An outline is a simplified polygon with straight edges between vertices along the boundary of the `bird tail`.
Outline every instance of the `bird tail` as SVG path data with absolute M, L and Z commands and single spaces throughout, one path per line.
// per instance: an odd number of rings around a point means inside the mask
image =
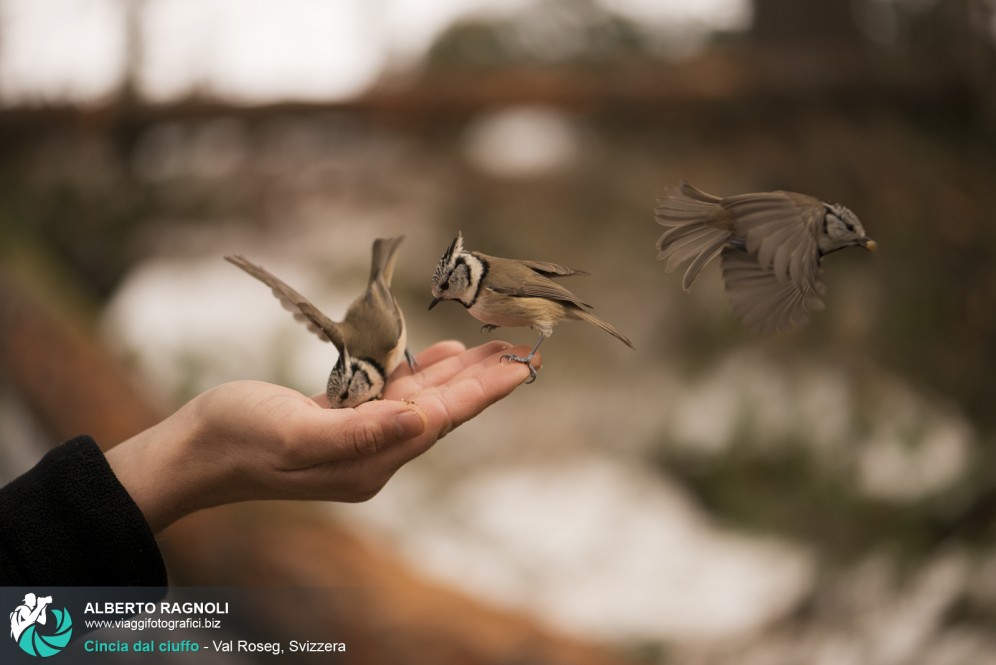
M 380 277 L 388 287 L 391 283 L 398 249 L 405 236 L 401 235 L 391 238 L 378 238 L 373 243 L 370 282 L 374 281 Z
M 716 257 L 729 242 L 733 234 L 732 222 L 721 205 L 722 199 L 699 190 L 682 179 L 677 187 L 667 187 L 664 197 L 658 200 L 655 210 L 655 218 L 658 223 L 668 228 L 657 242 L 658 260 L 667 260 L 665 268 L 669 273 L 685 261 L 692 260 L 684 275 L 682 283 L 684 290 L 688 291 L 696 277 L 703 267 Z
M 573 311 L 577 318 L 588 323 L 592 324 L 610 334 L 631 348 L 634 348 L 630 340 L 616 329 L 615 327 L 603 320 L 588 311 L 579 308 Z

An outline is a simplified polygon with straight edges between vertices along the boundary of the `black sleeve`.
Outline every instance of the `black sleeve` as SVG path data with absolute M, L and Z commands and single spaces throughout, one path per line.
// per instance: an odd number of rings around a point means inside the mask
M 0 490 L 0 586 L 167 586 L 167 575 L 163 560 L 151 530 L 140 510 L 114 474 L 95 442 L 89 436 L 80 436 L 52 450 L 33 468 Z

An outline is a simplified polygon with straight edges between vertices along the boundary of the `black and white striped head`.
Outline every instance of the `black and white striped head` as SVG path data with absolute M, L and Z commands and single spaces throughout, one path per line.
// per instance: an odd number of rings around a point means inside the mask
M 821 256 L 851 246 L 861 246 L 873 252 L 877 245 L 874 240 L 868 237 L 861 223 L 851 210 L 837 203 L 824 202 L 825 214 L 822 227 L 817 239 L 818 246 Z
M 326 393 L 332 408 L 350 408 L 371 400 L 379 398 L 383 392 L 386 382 L 384 370 L 375 362 L 369 359 L 351 357 L 344 347 L 329 376 Z
M 432 277 L 431 290 L 433 298 L 429 306 L 431 310 L 440 300 L 457 300 L 468 308 L 472 306 L 479 290 L 479 285 L 485 270 L 482 261 L 464 250 L 462 236 L 460 232 L 438 262 Z

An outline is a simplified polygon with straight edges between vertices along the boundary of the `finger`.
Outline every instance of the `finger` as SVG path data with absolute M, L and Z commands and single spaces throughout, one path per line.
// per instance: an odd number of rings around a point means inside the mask
M 417 368 L 416 373 L 448 358 L 467 350 L 461 342 L 453 340 L 447 340 L 436 343 L 419 353 L 416 357 Z M 387 390 L 389 391 L 392 383 L 396 382 L 406 375 L 410 377 L 411 371 L 406 363 L 402 363 L 394 371 L 389 379 Z M 326 394 L 315 394 L 310 398 L 320 407 L 328 409 L 331 405 Z
M 511 345 L 502 341 L 492 341 L 473 348 L 424 368 L 412 375 L 401 377 L 388 385 L 384 395 L 386 399 L 407 399 L 418 392 L 445 383 L 461 372 L 493 355 L 507 353 Z
M 428 448 L 438 438 L 512 391 L 529 377 L 528 369 L 522 363 L 502 363 L 501 356 L 507 353 L 527 354 L 529 347 L 514 347 L 503 341 L 493 341 L 438 360 L 413 375 L 400 377 L 389 384 L 384 399 L 368 402 L 351 409 L 307 409 L 292 433 L 294 443 L 293 465 L 299 467 L 360 457 L 384 450 L 402 441 L 410 441 L 430 430 L 433 435 L 410 446 L 411 452 L 399 453 L 407 461 Z M 427 349 L 430 359 L 442 357 L 454 347 L 444 342 Z M 425 395 L 436 409 L 431 414 L 419 405 Z M 316 403 L 327 405 L 329 401 L 318 395 Z M 538 353 L 534 362 L 538 367 L 542 359 Z M 442 396 L 431 391 L 445 389 Z M 412 398 L 409 402 L 395 400 Z
M 445 340 L 436 343 L 419 353 L 414 357 L 417 365 L 416 372 L 426 368 L 436 363 L 466 350 L 465 344 L 455 340 Z M 407 363 L 403 363 L 391 374 L 391 380 L 397 379 L 403 376 L 412 374 L 412 373 Z
M 504 362 L 500 359 L 505 353 L 528 354 L 529 347 L 519 346 L 500 349 L 459 373 L 444 384 L 426 389 L 412 397 L 415 407 L 426 417 L 427 427 L 425 432 L 409 442 L 405 442 L 385 452 L 398 466 L 423 453 L 437 441 L 458 426 L 477 415 L 492 404 L 505 397 L 528 379 L 530 374 L 524 363 Z M 538 353 L 534 359 L 535 366 L 540 366 L 541 358 Z
M 432 387 L 416 395 L 417 403 L 391 402 L 369 402 L 355 409 L 324 411 L 324 413 L 351 412 L 378 412 L 391 404 L 403 404 L 410 407 L 420 418 L 425 428 L 421 433 L 384 448 L 378 454 L 353 457 L 348 461 L 351 477 L 375 478 L 371 494 L 376 492 L 401 466 L 426 451 L 440 438 L 457 426 L 477 415 L 491 404 L 506 396 L 530 377 L 524 364 L 502 362 L 501 356 L 510 351 L 524 356 L 530 350 L 524 346 L 512 348 L 492 343 L 484 345 L 494 352 L 458 372 L 447 384 Z M 338 467 L 331 458 L 328 463 L 316 463 L 303 472 L 320 480 Z M 484 350 L 479 348 L 467 352 L 474 356 Z M 327 498 L 323 492 L 319 492 L 314 498 Z M 541 360 L 538 354 L 534 360 L 538 367 Z
M 528 354 L 530 347 L 521 346 L 502 349 L 438 387 L 415 396 L 413 400 L 428 417 L 430 433 L 434 430 L 443 436 L 459 425 L 477 415 L 491 404 L 506 396 L 530 377 L 529 369 L 522 363 L 503 361 L 501 357 L 509 353 L 524 356 Z M 538 354 L 533 360 L 538 366 L 542 360 Z

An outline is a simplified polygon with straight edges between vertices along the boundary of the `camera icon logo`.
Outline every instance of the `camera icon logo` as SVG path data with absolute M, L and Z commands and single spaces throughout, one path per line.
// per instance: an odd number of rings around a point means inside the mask
M 49 657 L 61 652 L 69 642 L 72 636 L 72 619 L 67 609 L 50 607 L 54 599 L 50 596 L 40 597 L 33 593 L 27 593 L 19 606 L 10 613 L 11 636 L 21 649 L 32 656 Z

